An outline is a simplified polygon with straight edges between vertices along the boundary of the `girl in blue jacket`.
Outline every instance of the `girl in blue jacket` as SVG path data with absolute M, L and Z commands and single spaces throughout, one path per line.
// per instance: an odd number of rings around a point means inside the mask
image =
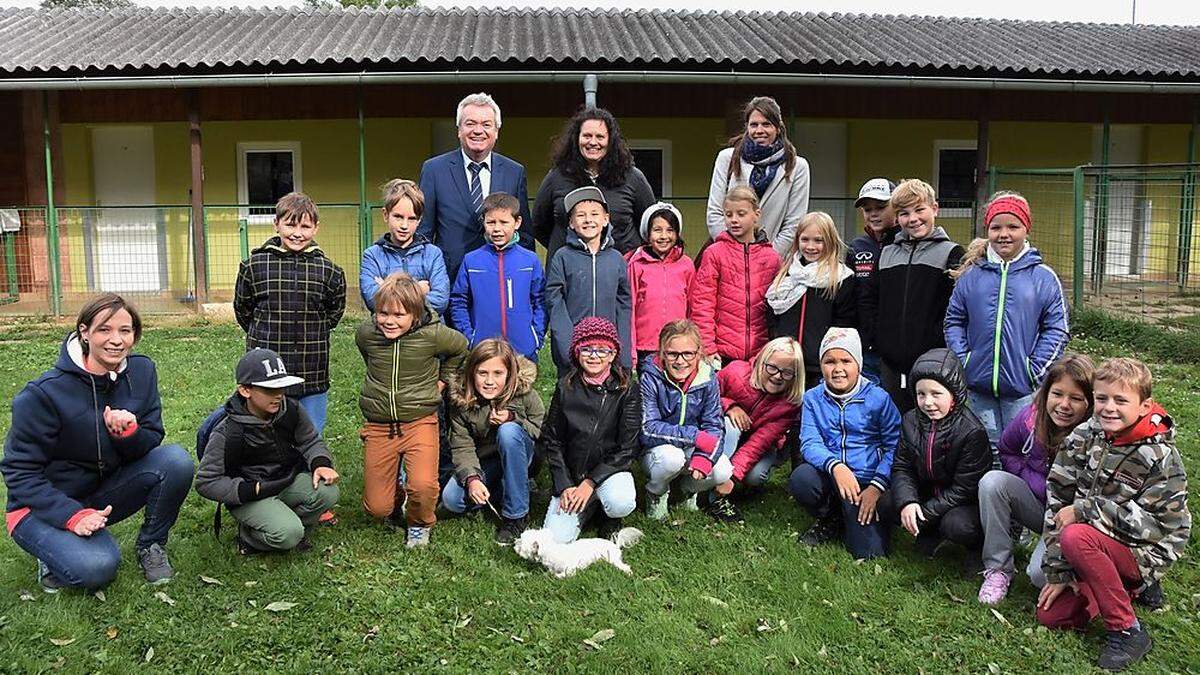
M 424 196 L 419 187 L 412 181 L 396 178 L 387 183 L 382 187 L 383 216 L 389 230 L 363 252 L 360 268 L 360 290 L 364 304 L 369 311 L 374 311 L 374 296 L 383 280 L 394 272 L 404 272 L 415 278 L 426 293 L 426 301 L 438 315 L 446 312 L 450 296 L 450 282 L 441 250 L 417 231 L 424 209 Z
M 1017 193 L 1001 192 L 993 196 L 986 209 L 987 241 L 975 240 L 959 268 L 952 275 L 958 278 L 945 315 L 945 342 L 964 364 L 969 392 L 969 405 L 985 426 L 992 447 L 996 448 L 1001 431 L 1029 404 L 1048 367 L 1060 357 L 1069 339 L 1068 312 L 1059 278 L 1027 240 L 1032 224 L 1029 203 Z

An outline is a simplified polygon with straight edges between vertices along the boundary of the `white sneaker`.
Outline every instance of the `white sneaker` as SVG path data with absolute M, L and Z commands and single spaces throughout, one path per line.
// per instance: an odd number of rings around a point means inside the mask
M 668 516 L 668 504 L 669 492 L 666 492 L 661 495 L 657 495 L 647 492 L 646 515 L 652 520 L 665 520 Z
M 680 503 L 680 507 L 685 510 L 688 511 L 696 512 L 700 510 L 698 504 L 696 494 L 692 494 Z
M 415 548 L 428 546 L 430 542 L 430 528 L 426 527 L 408 527 L 407 532 L 406 548 Z

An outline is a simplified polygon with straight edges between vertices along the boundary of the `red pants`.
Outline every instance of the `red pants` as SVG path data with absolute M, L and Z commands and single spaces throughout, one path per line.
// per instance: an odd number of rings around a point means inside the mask
M 1127 630 L 1136 620 L 1129 592 L 1142 586 L 1142 577 L 1132 553 L 1129 548 L 1090 525 L 1075 522 L 1063 529 L 1060 540 L 1063 556 L 1074 570 L 1079 592 L 1068 588 L 1059 595 L 1049 609 L 1037 609 L 1037 620 L 1049 628 L 1083 629 L 1090 620 L 1100 614 L 1108 630 Z

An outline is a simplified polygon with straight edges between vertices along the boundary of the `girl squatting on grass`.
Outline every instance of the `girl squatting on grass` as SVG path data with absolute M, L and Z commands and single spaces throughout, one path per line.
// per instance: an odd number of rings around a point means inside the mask
M 558 381 L 544 424 L 540 441 L 552 479 L 552 496 L 543 526 L 552 531 L 557 542 L 568 543 L 577 539 L 582 528 L 601 510 L 599 535 L 606 538 L 620 529 L 620 520 L 636 509 L 636 492 L 630 467 L 638 452 L 641 415 L 640 397 L 628 370 L 614 364 L 621 348 L 616 326 L 600 317 L 587 317 L 575 326 L 569 348 L 573 366 L 568 374 Z
M 1068 315 L 1058 275 L 1043 262 L 1040 253 L 1027 242 L 1032 224 L 1029 202 L 1016 193 L 1001 192 L 993 196 L 986 208 L 987 241 L 975 240 L 953 275 L 957 280 L 945 313 L 945 341 L 964 364 L 969 392 L 969 404 L 987 430 L 990 444 L 995 448 L 1003 431 L 1028 404 L 1051 364 L 1060 357 L 1069 339 Z
M 646 513 L 651 519 L 662 520 L 668 516 L 669 487 L 676 478 L 685 504 L 693 511 L 696 507 L 696 495 L 729 480 L 733 471 L 730 461 L 720 452 L 722 431 L 721 397 L 714 371 L 704 359 L 699 331 L 690 320 L 676 320 L 665 325 L 660 333 L 658 354 L 645 363 L 639 380 L 641 393 L 642 415 L 641 430 L 642 462 L 647 474 L 646 491 Z
M 1087 356 L 1068 354 L 1050 367 L 1031 404 L 1021 411 L 1005 429 L 999 440 L 999 459 L 1003 470 L 990 470 L 979 483 L 980 518 L 984 529 L 983 561 L 984 579 L 978 594 L 979 602 L 990 605 L 999 604 L 1006 595 L 1014 574 L 1012 529 L 1014 523 L 1041 535 L 1046 507 L 1046 479 L 1051 462 L 1072 430 L 1091 417 L 1093 409 L 1093 385 L 1094 365 Z M 1046 584 L 1040 568 L 1046 544 L 1040 539 L 1026 570 L 1035 587 L 1040 588 Z
M 493 510 L 499 506 L 501 521 L 495 535 L 496 542 L 508 546 L 525 530 L 530 500 L 529 467 L 533 459 L 535 440 L 540 434 L 546 411 L 539 395 L 533 388 L 537 366 L 518 356 L 507 341 L 491 338 L 479 343 L 467 356 L 461 373 L 451 388 L 449 417 L 451 450 L 455 473 L 443 489 L 442 504 L 449 512 L 458 513 L 481 508 L 490 503 Z

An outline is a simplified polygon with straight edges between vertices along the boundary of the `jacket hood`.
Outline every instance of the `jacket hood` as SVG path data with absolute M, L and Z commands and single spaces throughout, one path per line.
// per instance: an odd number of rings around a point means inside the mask
M 1009 272 L 1035 267 L 1042 264 L 1043 260 L 1038 250 L 1027 243 L 1014 260 L 1009 263 Z M 989 245 L 986 250 L 985 256 L 979 259 L 977 264 L 986 269 L 999 271 L 1001 263 Z
M 931 379 L 938 382 L 952 393 L 954 401 L 954 407 L 951 414 L 965 406 L 967 398 L 967 387 L 965 373 L 961 362 L 953 352 L 945 348 L 936 348 L 926 352 L 916 360 L 910 372 L 907 385 L 915 400 L 916 394 L 916 382 L 922 379 Z
M 518 354 L 517 358 L 518 366 L 518 373 L 517 386 L 513 396 L 521 396 L 532 390 L 537 376 L 537 365 L 530 360 Z M 449 384 L 449 397 L 452 403 L 461 408 L 467 407 L 463 397 L 462 377 L 457 377 Z
M 714 238 L 714 242 L 721 241 L 739 246 L 743 244 L 737 241 L 727 230 L 723 230 Z M 756 231 L 755 238 L 751 243 L 751 245 L 761 244 L 765 243 L 769 244 L 764 230 L 760 228 Z
M 276 235 L 269 238 L 261 245 L 253 250 L 252 253 L 265 252 L 269 252 L 287 255 L 294 254 L 309 254 L 322 252 L 320 247 L 315 240 L 311 240 L 307 246 L 302 250 L 298 252 L 294 252 L 282 245 L 281 237 Z
M 95 375 L 86 369 L 80 337 L 77 332 L 70 332 L 60 346 L 60 353 L 55 365 L 58 370 L 98 381 L 115 381 L 120 373 L 126 370 L 128 363 L 128 357 L 122 361 L 117 371 L 111 371 L 105 375 Z
M 374 242 L 378 246 L 398 255 L 405 256 L 412 255 L 420 252 L 421 246 L 431 243 L 424 235 L 414 234 L 412 241 L 408 247 L 402 248 L 394 244 L 391 240 L 389 234 L 385 232 L 379 239 Z
M 590 255 L 586 246 L 573 228 L 568 227 L 566 234 L 565 246 L 581 251 Z M 612 226 L 611 223 L 603 228 L 600 237 L 600 246 L 598 251 L 602 251 L 608 248 L 613 248 L 615 244 L 612 235 Z
M 1130 427 L 1114 435 L 1111 439 L 1113 446 L 1124 446 L 1140 444 L 1157 436 L 1173 436 L 1174 423 L 1169 414 L 1156 402 L 1152 402 L 1151 410 Z
M 638 247 L 629 253 L 627 260 L 630 262 L 636 262 L 651 263 L 660 262 L 672 263 L 677 261 L 685 254 L 682 246 L 677 245 L 670 250 L 664 257 L 660 259 L 650 252 L 645 245 Z
M 929 235 L 919 240 L 914 240 L 902 227 L 895 235 L 894 242 L 915 241 L 924 242 L 949 241 L 950 239 L 945 230 L 939 226 L 935 226 L 932 230 Z

